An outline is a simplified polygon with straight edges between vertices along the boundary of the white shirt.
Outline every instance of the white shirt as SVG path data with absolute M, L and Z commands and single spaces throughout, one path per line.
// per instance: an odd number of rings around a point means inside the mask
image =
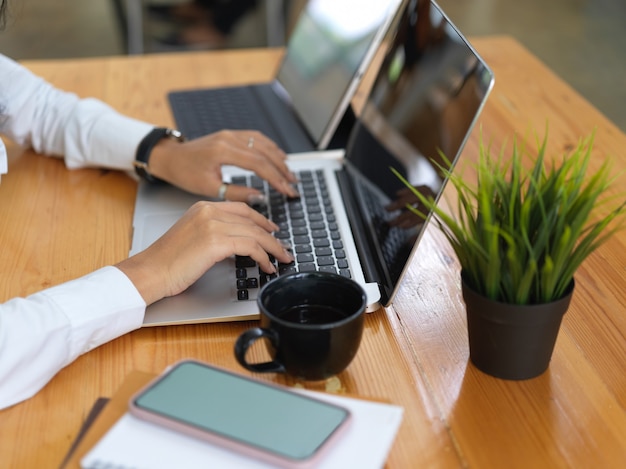
M 17 298 L 0 305 L 0 409 L 14 404 L 34 395 L 62 368 L 87 351 L 141 326 L 145 310 L 145 302 L 129 279 L 116 267 L 106 267 L 91 274 L 24 298 Z M 135 152 L 140 141 L 152 129 L 152 125 L 123 116 L 96 99 L 80 99 L 73 94 L 60 91 L 5 56 L 0 55 L 0 133 L 19 144 L 32 147 L 37 152 L 49 155 L 63 156 L 68 168 L 95 166 L 131 171 Z M 8 170 L 4 143 L 0 139 L 0 176 Z

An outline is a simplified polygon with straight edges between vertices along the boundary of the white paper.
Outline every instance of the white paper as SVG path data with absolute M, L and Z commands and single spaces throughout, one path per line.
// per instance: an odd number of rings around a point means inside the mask
M 127 413 L 117 422 L 81 461 L 81 467 L 85 469 L 170 469 L 176 467 L 191 469 L 212 467 L 246 469 L 263 469 L 271 467 L 265 463 L 211 444 L 141 420 Z M 323 400 L 345 406 L 352 412 L 352 423 L 339 439 L 329 450 L 319 464 L 323 469 L 354 467 L 362 469 L 383 467 L 402 419 L 403 409 L 398 406 L 309 391 L 296 390 Z

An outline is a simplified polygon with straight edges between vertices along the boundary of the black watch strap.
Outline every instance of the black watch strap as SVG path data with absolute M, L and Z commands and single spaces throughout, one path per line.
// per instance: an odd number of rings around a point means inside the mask
M 150 182 L 160 182 L 161 180 L 153 176 L 149 171 L 149 159 L 153 148 L 162 138 L 170 138 L 180 142 L 184 142 L 184 138 L 180 132 L 176 130 L 167 128 L 155 128 L 144 137 L 137 148 L 134 164 L 136 173 L 142 178 Z

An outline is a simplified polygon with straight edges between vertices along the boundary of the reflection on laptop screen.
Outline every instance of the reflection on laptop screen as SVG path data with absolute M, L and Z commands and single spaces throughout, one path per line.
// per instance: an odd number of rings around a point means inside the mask
M 295 109 L 307 109 L 306 113 L 298 116 L 315 142 L 320 141 L 337 108 L 337 104 L 341 101 L 378 35 L 383 33 L 381 26 L 397 8 L 401 0 L 309 0 L 296 25 L 290 38 L 285 57 L 277 76 L 282 86 L 290 96 Z
M 423 220 L 404 208 L 407 203 L 415 203 L 416 199 L 390 170 L 393 166 L 410 181 L 413 186 L 437 198 L 443 190 L 444 180 L 435 163 L 444 164 L 439 155 L 440 149 L 453 163 L 457 159 L 493 83 L 493 74 L 432 1 L 414 1 L 402 17 L 398 28 L 393 28 L 395 35 L 383 44 L 387 48 L 382 64 L 352 134 L 348 149 L 346 171 L 355 213 L 361 213 L 359 224 L 364 235 L 359 240 L 371 254 L 368 259 L 376 259 L 367 269 L 367 275 L 382 285 L 383 300 L 392 296 L 424 226 Z

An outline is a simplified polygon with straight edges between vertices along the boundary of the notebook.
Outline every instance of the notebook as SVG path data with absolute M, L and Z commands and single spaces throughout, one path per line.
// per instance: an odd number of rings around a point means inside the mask
M 279 266 L 280 270 L 333 270 L 360 283 L 367 292 L 369 312 L 391 303 L 423 233 L 425 223 L 405 208 L 407 203 L 416 203 L 407 194 L 405 187 L 391 171 L 392 166 L 414 186 L 438 199 L 446 182 L 437 168 L 440 150 L 455 164 L 494 83 L 494 74 L 434 1 L 409 0 L 380 47 L 381 64 L 375 76 L 364 79 L 363 86 L 367 83 L 367 98 L 362 102 L 345 150 L 327 150 L 290 155 L 288 162 L 291 169 L 300 175 L 300 199 L 292 200 L 270 193 L 268 206 L 258 207 L 282 227 L 276 234 L 292 244 L 298 263 L 292 266 Z M 246 265 L 246 258 L 232 258 L 219 263 L 182 294 L 161 300 L 147 308 L 144 326 L 240 320 L 259 317 L 255 300 L 262 283 L 271 280 L 260 275 L 257 267 Z M 170 227 L 192 203 L 200 199 L 168 185 L 152 185 L 142 181 L 137 194 L 131 255 L 144 249 Z M 224 167 L 223 174 L 225 181 L 241 184 L 246 180 L 261 187 L 265 183 L 246 171 L 233 167 Z M 302 218 L 312 225 L 305 235 L 302 230 Z M 313 201 L 314 195 L 320 196 L 320 202 Z
M 263 132 L 288 153 L 327 148 L 334 135 L 333 146 L 343 146 L 346 133 L 353 121 L 348 105 L 359 82 L 381 40 L 398 9 L 401 0 L 309 0 L 303 10 L 286 45 L 286 52 L 272 82 L 222 88 L 171 91 L 168 97 L 177 127 L 188 138 L 192 139 L 223 129 L 254 129 Z
M 181 468 L 190 469 L 199 468 L 271 469 L 276 467 L 253 458 L 233 452 L 221 447 L 139 419 L 126 412 L 80 461 L 80 467 L 87 469 L 134 469 L 139 468 L 162 469 Z M 403 408 L 395 405 L 300 389 L 296 392 L 346 407 L 351 411 L 353 421 L 346 433 L 342 434 L 340 443 L 333 446 L 316 467 L 335 468 L 357 467 L 361 469 L 384 467 L 390 450 L 400 426 L 404 412 Z

